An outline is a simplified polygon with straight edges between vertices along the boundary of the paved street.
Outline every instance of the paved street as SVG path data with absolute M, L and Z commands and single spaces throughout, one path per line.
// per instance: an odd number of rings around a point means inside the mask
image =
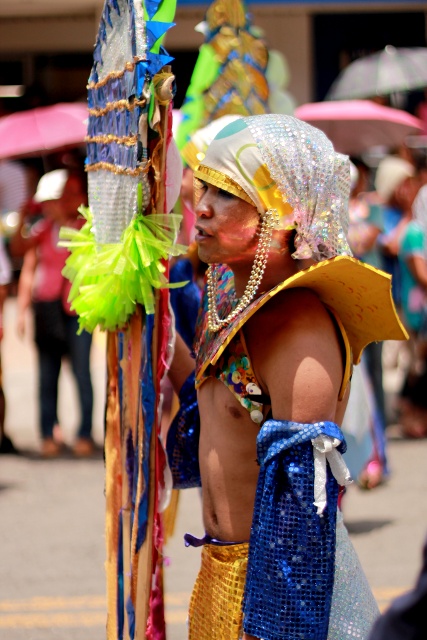
M 30 335 L 21 343 L 15 335 L 15 301 L 9 299 L 6 306 L 5 337 L 2 347 L 4 385 L 8 404 L 6 426 L 15 443 L 24 453 L 19 456 L 0 456 L 0 640 L 105 640 L 104 519 L 104 472 L 101 452 L 91 460 L 75 460 L 70 454 L 56 460 L 44 461 L 37 456 L 38 449 L 35 353 Z M 344 500 L 344 516 L 352 538 L 375 594 L 383 609 L 393 597 L 412 586 L 420 566 L 422 542 L 427 531 L 426 473 L 427 441 L 406 441 L 395 439 L 390 441 L 389 454 L 392 474 L 388 483 L 371 492 L 363 492 L 353 485 Z M 199 492 L 193 490 L 181 493 L 175 534 L 167 545 L 165 575 L 168 630 L 168 640 L 186 640 L 186 611 L 191 588 L 198 566 L 199 551 L 184 548 L 181 537 L 185 531 L 202 534 Z M 98 443 L 102 443 L 105 373 L 104 336 L 97 334 L 94 341 L 92 366 L 96 399 L 94 435 Z M 69 373 L 66 369 L 61 380 L 60 419 L 66 443 L 71 444 L 76 427 L 75 391 Z

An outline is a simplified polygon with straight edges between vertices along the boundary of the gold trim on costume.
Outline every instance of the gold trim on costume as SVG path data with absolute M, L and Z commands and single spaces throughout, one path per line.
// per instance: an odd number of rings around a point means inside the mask
M 90 136 L 85 136 L 84 141 L 90 143 L 100 143 L 109 144 L 114 142 L 128 146 L 132 146 L 136 144 L 138 139 L 136 135 L 132 136 L 119 136 L 111 134 L 104 135 Z
M 109 73 L 101 80 L 96 83 L 92 81 L 87 85 L 86 89 L 92 89 L 99 88 L 104 86 L 108 83 L 110 79 L 115 79 L 123 77 L 126 71 L 133 71 L 135 67 L 135 63 L 128 62 L 123 70 L 117 71 L 112 71 Z
M 85 170 L 89 172 L 90 171 L 106 170 L 116 174 L 124 175 L 124 174 L 128 175 L 137 176 L 146 173 L 148 169 L 149 163 L 145 166 L 134 169 L 119 167 L 111 163 L 103 162 L 99 162 L 94 164 L 86 165 Z
M 252 205 L 256 207 L 255 203 L 252 200 L 249 195 L 245 192 L 243 188 L 226 175 L 217 170 L 200 164 L 194 171 L 194 177 L 204 182 L 207 182 L 218 188 L 223 189 L 242 199 Z
M 105 115 L 109 112 L 122 109 L 123 110 L 133 111 L 137 106 L 146 106 L 146 98 L 139 99 L 135 98 L 131 101 L 124 99 L 112 102 L 108 102 L 104 108 L 92 108 L 88 109 L 89 115 L 96 117 L 101 117 Z
M 330 307 L 328 309 L 333 316 L 336 323 L 337 323 L 343 342 L 345 354 L 344 369 L 341 385 L 338 396 L 338 400 L 341 401 L 343 398 L 347 389 L 347 387 L 351 379 L 353 371 L 353 356 L 352 351 L 346 331 L 336 311 Z

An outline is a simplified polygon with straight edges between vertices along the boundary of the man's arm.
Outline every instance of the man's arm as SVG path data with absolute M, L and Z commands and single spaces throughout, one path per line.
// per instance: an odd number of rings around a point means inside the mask
M 258 321 L 264 325 L 264 331 L 259 325 L 250 329 L 263 337 L 262 341 L 258 338 L 257 354 L 252 353 L 254 341 L 251 339 L 251 355 L 255 361 L 255 370 L 263 384 L 264 390 L 271 398 L 273 418 L 277 420 L 290 420 L 303 423 L 308 423 L 321 420 L 336 420 L 338 395 L 343 375 L 343 356 L 333 320 L 324 306 L 314 293 L 303 289 L 287 291 Z
M 17 330 L 19 337 L 24 338 L 26 322 L 25 324 L 26 312 L 31 304 L 32 289 L 34 278 L 35 270 L 37 263 L 37 250 L 33 247 L 25 255 L 18 283 L 17 302 L 18 311 L 17 316 Z

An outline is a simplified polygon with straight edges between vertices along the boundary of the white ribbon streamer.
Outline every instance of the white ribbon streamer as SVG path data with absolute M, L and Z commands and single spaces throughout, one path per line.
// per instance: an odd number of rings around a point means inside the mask
M 327 502 L 326 486 L 327 478 L 327 462 L 328 462 L 333 475 L 340 486 L 348 486 L 352 481 L 349 470 L 342 456 L 336 448 L 341 444 L 340 440 L 324 434 L 321 434 L 312 440 L 314 460 L 314 504 L 317 508 L 317 514 L 320 515 L 324 512 Z

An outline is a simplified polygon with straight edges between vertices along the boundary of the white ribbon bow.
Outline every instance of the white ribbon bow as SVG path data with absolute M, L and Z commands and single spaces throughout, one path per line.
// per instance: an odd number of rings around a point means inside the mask
M 327 501 L 326 496 L 327 468 L 327 462 L 328 462 L 333 475 L 340 486 L 348 486 L 352 481 L 349 470 L 342 456 L 337 448 L 340 444 L 340 440 L 324 434 L 321 434 L 312 440 L 314 460 L 314 504 L 317 508 L 317 514 L 322 515 L 326 507 Z

